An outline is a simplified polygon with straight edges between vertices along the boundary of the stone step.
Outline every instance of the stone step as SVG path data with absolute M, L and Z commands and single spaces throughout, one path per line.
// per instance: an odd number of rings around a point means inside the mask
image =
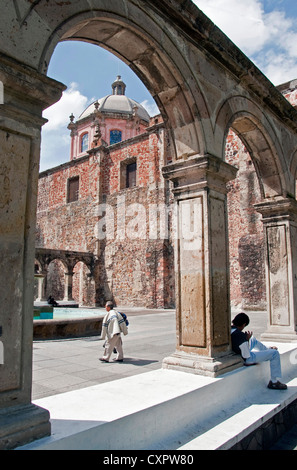
M 268 389 L 254 395 L 255 404 L 250 402 L 242 409 L 238 411 L 238 405 L 234 407 L 231 415 L 230 410 L 226 410 L 226 417 L 221 423 L 215 424 L 204 432 L 200 428 L 200 434 L 181 446 L 177 448 L 181 451 L 202 450 L 226 450 L 234 448 L 245 439 L 249 436 L 256 436 L 256 442 L 250 441 L 249 446 L 249 450 L 259 450 L 259 445 L 267 440 L 268 445 L 269 443 L 267 436 L 274 439 L 281 436 L 277 433 L 274 437 L 272 434 L 273 425 L 268 429 L 268 423 L 287 407 L 289 407 L 297 398 L 297 379 L 295 378 L 287 383 L 289 390 L 284 392 L 275 392 L 280 396 L 272 398 L 272 391 Z M 262 427 L 264 430 L 263 436 L 259 431 Z M 269 445 L 274 442 L 272 439 Z M 271 403 L 272 400 L 277 403 Z M 258 433 L 257 437 L 254 432 Z M 281 431 L 284 432 L 284 427 Z
M 50 411 L 51 418 L 52 435 L 20 448 L 31 450 L 75 450 L 89 450 L 93 449 L 116 450 L 131 449 L 135 450 L 164 449 L 177 449 L 181 450 L 229 448 L 297 399 L 297 369 L 296 365 L 297 345 L 281 343 L 277 345 L 280 351 L 285 381 L 290 383 L 287 391 L 277 391 L 266 389 L 269 378 L 269 364 L 265 363 L 250 367 L 243 367 L 217 378 L 203 376 L 172 370 L 162 369 L 114 381 L 37 400 L 35 404 Z

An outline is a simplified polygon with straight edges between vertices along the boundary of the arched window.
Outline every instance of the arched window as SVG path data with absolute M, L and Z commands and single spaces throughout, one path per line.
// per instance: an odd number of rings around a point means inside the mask
M 85 133 L 81 138 L 81 147 L 80 151 L 82 152 L 86 152 L 88 149 L 88 133 Z
M 122 132 L 119 130 L 111 130 L 110 133 L 110 145 L 117 143 L 122 141 Z

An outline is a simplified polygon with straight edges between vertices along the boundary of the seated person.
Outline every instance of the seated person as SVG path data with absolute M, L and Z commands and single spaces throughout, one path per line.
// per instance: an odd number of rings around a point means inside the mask
M 232 350 L 236 353 L 241 355 L 244 361 L 247 366 L 266 361 L 270 361 L 271 380 L 268 384 L 268 389 L 283 390 L 287 389 L 287 386 L 279 381 L 281 377 L 281 371 L 280 356 L 276 347 L 268 348 L 256 339 L 253 335 L 253 333 L 248 331 L 244 333 L 243 330 L 249 323 L 249 317 L 244 313 L 238 313 L 233 320 L 231 330 L 231 334 Z
M 50 295 L 47 300 L 47 302 L 48 304 L 53 306 L 54 307 L 58 306 L 58 304 L 52 296 Z

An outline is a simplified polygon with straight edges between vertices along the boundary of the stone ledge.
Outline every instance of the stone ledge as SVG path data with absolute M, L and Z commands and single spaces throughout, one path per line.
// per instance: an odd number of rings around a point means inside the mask
M 217 378 L 202 376 L 189 373 L 163 369 L 49 397 L 37 400 L 36 404 L 50 410 L 52 428 L 52 435 L 22 448 L 40 450 L 81 450 L 102 449 L 106 450 L 141 449 L 208 449 L 231 448 L 248 436 L 270 419 L 297 399 L 297 374 L 296 365 L 290 360 L 292 353 L 296 354 L 296 345 L 280 343 L 279 347 L 284 373 L 284 379 L 289 385 L 288 390 L 278 391 L 266 389 L 269 378 L 269 364 L 265 363 L 252 367 L 242 367 Z
M 242 409 L 238 405 L 233 407 L 233 414 L 228 415 L 227 409 L 226 417 L 222 422 L 209 429 L 206 429 L 196 437 L 179 448 L 179 450 L 252 450 L 266 450 L 277 441 L 288 428 L 289 430 L 290 425 L 278 427 L 282 421 L 282 416 L 286 415 L 291 408 L 296 410 L 297 396 L 297 379 L 293 379 L 288 383 L 289 391 L 274 391 L 263 389 L 262 395 L 258 392 L 247 402 L 243 404 Z

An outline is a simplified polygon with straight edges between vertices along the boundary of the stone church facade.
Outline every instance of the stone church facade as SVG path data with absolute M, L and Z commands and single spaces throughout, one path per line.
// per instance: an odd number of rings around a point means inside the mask
M 70 161 L 41 173 L 39 177 L 36 241 L 36 270 L 43 277 L 43 290 L 38 293 L 36 288 L 35 298 L 46 298 L 50 294 L 59 300 L 74 300 L 81 306 L 103 305 L 106 300 L 112 298 L 118 306 L 144 306 L 150 308 L 175 308 L 174 241 L 174 204 L 171 193 L 172 183 L 165 180 L 162 175 L 162 168 L 170 163 L 170 143 L 164 123 L 160 115 L 151 118 L 141 105 L 126 96 L 126 85 L 119 76 L 112 85 L 112 94 L 93 102 L 77 120 L 71 114 L 69 126 L 71 137 Z M 228 223 L 231 306 L 235 309 L 266 310 L 266 295 L 263 224 L 259 213 L 253 208 L 261 199 L 257 173 L 247 148 L 231 129 L 226 140 L 225 161 L 238 169 L 237 177 L 228 184 Z M 64 261 L 64 252 L 88 253 L 93 255 L 92 266 L 76 258 L 70 269 Z M 296 106 L 296 85 L 294 81 L 280 86 L 280 90 L 292 105 Z M 38 258 L 39 249 L 51 251 L 51 258 Z

